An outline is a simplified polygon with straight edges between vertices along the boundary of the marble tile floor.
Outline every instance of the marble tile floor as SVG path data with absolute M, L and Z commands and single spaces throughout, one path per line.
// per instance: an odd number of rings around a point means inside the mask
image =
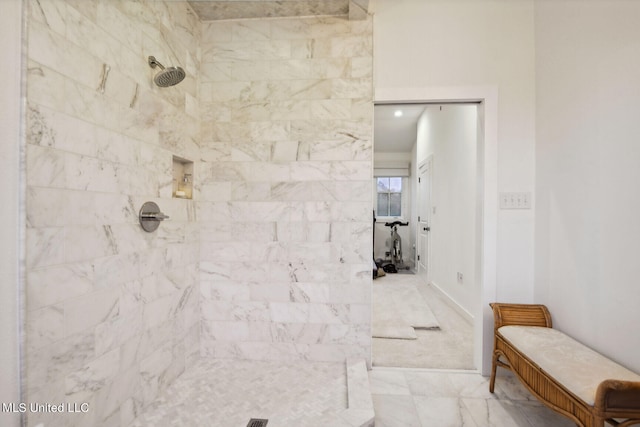
M 251 419 L 268 419 L 268 427 L 317 427 L 321 426 L 350 427 L 371 426 L 374 417 L 365 362 L 361 360 L 344 363 L 329 363 L 305 361 L 288 362 L 256 361 L 203 358 L 199 360 L 182 375 L 131 423 L 129 427 L 162 427 L 171 426 L 208 427 L 245 427 Z
M 375 412 L 375 427 L 562 427 L 575 427 L 575 423 L 551 410 L 535 399 L 519 382 L 513 375 L 507 372 L 499 375 L 496 381 L 495 393 L 491 394 L 488 389 L 489 379 L 473 371 L 379 368 L 374 367 L 369 373 L 370 384 Z
M 503 371 L 496 381 L 496 392 L 492 395 L 488 390 L 488 379 L 473 371 L 394 368 L 373 368 L 367 375 L 364 362 L 359 366 L 331 363 L 301 361 L 284 364 L 279 362 L 209 359 L 200 359 L 128 426 L 131 427 L 199 426 L 216 427 L 245 427 L 251 418 L 269 418 L 268 427 L 342 427 L 365 426 L 390 427 L 573 427 L 573 423 L 542 405 L 509 373 Z M 367 391 L 366 395 L 352 395 L 355 389 Z M 356 384 L 352 387 L 354 377 Z

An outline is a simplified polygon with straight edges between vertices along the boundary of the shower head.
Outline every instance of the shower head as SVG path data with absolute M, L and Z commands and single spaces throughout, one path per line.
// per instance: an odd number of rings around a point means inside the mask
M 158 62 L 154 56 L 149 56 L 148 61 L 149 65 L 154 69 L 157 65 L 162 70 L 154 77 L 154 81 L 158 87 L 166 87 L 173 86 L 179 83 L 184 79 L 186 75 L 184 70 L 180 67 L 167 67 L 165 68 L 162 64 Z
M 185 77 L 185 71 L 180 67 L 168 67 L 163 70 L 157 74 L 154 78 L 154 82 L 160 87 L 166 87 L 173 86 L 181 82 Z

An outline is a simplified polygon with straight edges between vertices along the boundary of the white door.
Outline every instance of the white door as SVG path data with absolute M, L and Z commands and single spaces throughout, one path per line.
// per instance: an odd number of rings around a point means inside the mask
M 429 241 L 431 222 L 431 199 L 432 177 L 432 160 L 429 158 L 419 166 L 418 181 L 417 189 L 418 205 L 417 256 L 418 274 L 424 277 L 424 279 L 428 284 L 431 276 L 430 253 L 430 239 Z

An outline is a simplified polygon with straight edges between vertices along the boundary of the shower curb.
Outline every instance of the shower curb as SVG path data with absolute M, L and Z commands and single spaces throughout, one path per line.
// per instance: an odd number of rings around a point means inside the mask
M 348 408 L 338 415 L 349 425 L 355 427 L 373 427 L 375 415 L 371 393 L 366 362 L 364 359 L 347 359 L 346 364 L 347 380 Z

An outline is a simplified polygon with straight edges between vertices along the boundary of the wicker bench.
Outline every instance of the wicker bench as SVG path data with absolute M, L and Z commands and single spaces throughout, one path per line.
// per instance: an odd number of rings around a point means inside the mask
M 494 347 L 490 388 L 490 393 L 494 391 L 497 366 L 510 369 L 532 394 L 553 410 L 568 417 L 583 427 L 603 427 L 606 422 L 614 426 L 623 427 L 640 424 L 640 376 L 583 345 L 559 331 L 552 328 L 551 316 L 547 308 L 543 305 L 493 303 L 494 321 Z

